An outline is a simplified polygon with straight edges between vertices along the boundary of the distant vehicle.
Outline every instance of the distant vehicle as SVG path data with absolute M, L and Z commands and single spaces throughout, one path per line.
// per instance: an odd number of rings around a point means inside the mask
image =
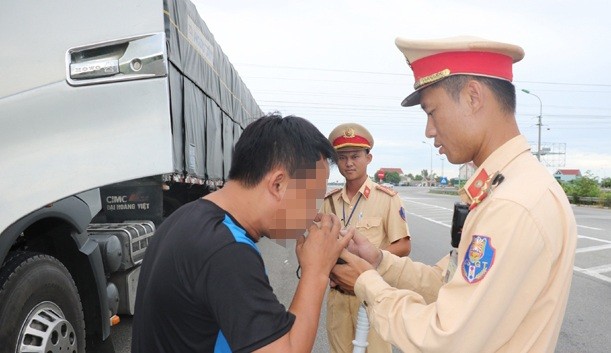
M 384 184 L 380 184 L 383 186 L 390 189 L 394 189 L 394 185 L 390 183 L 382 183 Z

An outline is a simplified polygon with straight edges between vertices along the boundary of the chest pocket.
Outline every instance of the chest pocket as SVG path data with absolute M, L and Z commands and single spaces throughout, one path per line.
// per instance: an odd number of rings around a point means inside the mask
M 368 238 L 368 240 L 378 247 L 379 247 L 381 243 L 385 236 L 382 224 L 382 217 L 364 217 L 357 222 L 356 227 L 357 231 Z

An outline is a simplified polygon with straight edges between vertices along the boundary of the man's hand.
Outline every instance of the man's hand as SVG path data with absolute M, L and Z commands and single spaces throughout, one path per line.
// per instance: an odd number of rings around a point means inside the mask
M 333 267 L 331 274 L 331 280 L 342 289 L 350 292 L 354 292 L 354 285 L 361 273 L 374 268 L 369 262 L 353 254 L 346 250 L 342 251 L 340 258 L 341 257 L 347 264 L 339 264 Z M 375 252 L 379 252 L 377 248 Z
M 346 247 L 352 238 L 354 232 L 350 232 L 345 235 L 340 237 L 341 222 L 336 215 L 320 215 L 316 217 L 318 224 L 313 224 L 308 230 L 308 234 L 307 238 L 302 236 L 297 239 L 296 252 L 302 271 L 302 277 L 310 273 L 327 277 L 329 276 L 331 269 L 336 263 L 342 250 Z

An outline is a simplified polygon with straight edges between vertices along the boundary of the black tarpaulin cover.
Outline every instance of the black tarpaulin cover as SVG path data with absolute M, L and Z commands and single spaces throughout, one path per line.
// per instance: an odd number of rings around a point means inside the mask
M 249 123 L 263 115 L 255 100 L 199 15 L 194 5 L 189 0 L 164 0 L 164 13 L 169 63 L 169 75 L 171 102 L 172 128 L 174 147 L 174 173 L 206 180 L 221 180 L 226 178 L 229 171 L 233 148 L 242 131 Z

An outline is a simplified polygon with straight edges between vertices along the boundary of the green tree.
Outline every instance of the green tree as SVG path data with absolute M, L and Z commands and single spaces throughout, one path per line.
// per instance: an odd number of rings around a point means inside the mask
M 587 171 L 584 176 L 578 178 L 569 182 L 565 182 L 561 184 L 566 194 L 571 197 L 574 203 L 578 203 L 580 197 L 598 197 L 601 192 L 597 179 L 590 171 Z
M 384 181 L 392 184 L 395 185 L 399 184 L 399 183 L 401 180 L 401 178 L 398 172 L 389 172 L 388 174 L 387 172 L 384 178 Z
M 608 178 L 603 178 L 601 181 L 601 187 L 604 188 L 611 188 L 611 178 L 607 177 Z
M 575 190 L 579 196 L 588 197 L 598 197 L 600 193 L 600 186 L 599 188 L 597 177 L 594 176 L 591 171 L 587 171 L 584 176 L 580 177 L 575 180 L 576 190 Z

